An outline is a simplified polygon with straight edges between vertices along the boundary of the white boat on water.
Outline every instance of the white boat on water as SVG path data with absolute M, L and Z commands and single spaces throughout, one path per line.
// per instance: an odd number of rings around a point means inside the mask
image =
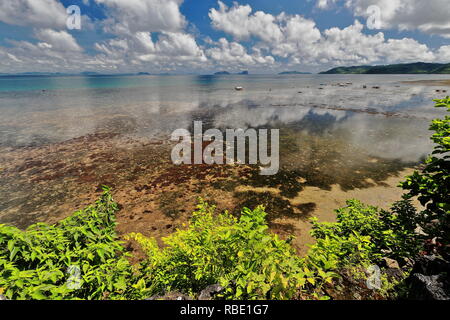
M 241 91 L 245 88 L 238 86 L 234 88 L 236 89 L 234 90 L 239 91 Z

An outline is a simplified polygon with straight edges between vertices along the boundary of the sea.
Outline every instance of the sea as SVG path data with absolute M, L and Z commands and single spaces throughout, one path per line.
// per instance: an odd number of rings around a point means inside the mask
M 312 214 L 331 221 L 334 209 L 345 204 L 346 199 L 356 197 L 381 206 L 387 206 L 402 197 L 397 184 L 408 171 L 418 167 L 433 149 L 429 127 L 432 119 L 445 115 L 445 110 L 434 108 L 433 99 L 448 96 L 446 82 L 434 82 L 449 79 L 444 75 L 223 75 L 111 76 L 0 76 L 0 222 L 24 227 L 36 222 L 55 221 L 94 201 L 99 185 L 106 184 L 115 187 L 115 195 L 130 217 L 119 216 L 120 223 L 131 231 L 143 232 L 152 226 L 157 230 L 166 230 L 165 225 L 173 225 L 173 212 L 189 212 L 188 204 L 195 205 L 196 198 L 208 195 L 215 201 L 222 200 L 224 209 L 264 204 L 272 215 L 271 226 L 299 235 L 299 247 L 307 242 L 307 217 Z M 203 121 L 203 129 L 280 129 L 280 171 L 275 177 L 251 177 L 251 169 L 228 168 L 220 172 L 210 168 L 181 168 L 172 166 L 166 143 L 175 129 L 192 129 L 194 121 Z M 284 217 L 290 224 L 280 227 L 279 217 Z M 146 221 L 139 224 L 132 219 Z

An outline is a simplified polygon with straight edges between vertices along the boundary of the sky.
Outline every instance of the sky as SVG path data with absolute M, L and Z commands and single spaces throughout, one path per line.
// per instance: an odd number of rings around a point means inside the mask
M 337 66 L 372 65 L 417 62 L 416 61 L 450 63 L 450 0 L 239 0 L 235 1 L 219 0 L 0 0 L 0 73 L 41 72 L 79 72 L 120 73 L 139 72 L 162 73 L 208 73 L 218 71 L 237 72 L 247 70 L 253 73 L 272 73 L 284 71 L 320 72 Z

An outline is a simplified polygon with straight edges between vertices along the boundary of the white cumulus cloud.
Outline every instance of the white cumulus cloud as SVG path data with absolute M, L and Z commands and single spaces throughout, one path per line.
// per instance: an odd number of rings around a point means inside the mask
M 214 43 L 215 46 L 207 50 L 206 49 L 206 53 L 217 65 L 234 68 L 240 68 L 249 66 L 260 65 L 270 65 L 275 63 L 275 59 L 271 56 L 266 56 L 262 55 L 260 50 L 256 49 L 254 50 L 253 54 L 249 54 L 244 46 L 236 42 L 229 42 L 226 38 L 222 38 L 216 43 Z
M 434 52 L 425 45 L 411 38 L 387 39 L 382 31 L 375 34 L 367 34 L 363 31 L 365 27 L 358 19 L 351 25 L 345 28 L 336 27 L 320 31 L 313 20 L 297 15 L 290 15 L 283 13 L 277 16 L 261 12 L 253 12 L 249 5 L 240 5 L 235 3 L 231 8 L 219 1 L 219 9 L 210 9 L 210 14 L 212 26 L 231 35 L 237 40 L 249 38 L 253 38 L 259 41 L 256 47 L 266 50 L 276 57 L 287 58 L 290 65 L 325 65 L 330 66 L 354 64 L 384 63 L 422 61 L 435 61 L 439 55 L 444 56 L 443 51 L 439 53 Z M 336 1 L 322 1 L 317 4 L 325 8 Z M 348 6 L 354 0 L 348 0 Z
M 418 30 L 424 33 L 440 35 L 446 37 L 450 37 L 450 1 L 446 0 L 341 0 L 340 2 L 353 11 L 355 15 L 367 18 L 372 13 L 368 12 L 368 7 L 375 6 L 379 7 L 381 15 L 381 27 L 385 29 L 412 30 Z M 317 7 L 324 9 L 329 9 L 333 3 L 339 2 L 339 0 L 317 0 Z
M 105 22 L 105 29 L 111 32 L 118 33 L 133 33 L 141 31 L 159 32 L 162 31 L 179 31 L 185 26 L 186 21 L 179 8 L 183 0 L 96 0 L 94 1 L 107 7 L 107 13 L 109 17 Z
M 47 28 L 56 28 L 56 29 L 65 27 L 67 18 L 66 8 L 57 0 L 0 0 L 0 21 L 11 25 L 28 26 Z
M 80 51 L 84 51 L 78 44 L 72 35 L 65 31 L 57 31 L 50 29 L 40 29 L 36 31 L 36 38 L 42 41 L 44 41 L 39 44 L 58 51 L 69 51 L 73 52 Z

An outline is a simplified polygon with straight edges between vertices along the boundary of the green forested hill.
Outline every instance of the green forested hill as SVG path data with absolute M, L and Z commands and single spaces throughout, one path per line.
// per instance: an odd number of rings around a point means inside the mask
M 425 63 L 419 62 L 420 63 L 403 64 L 399 64 L 380 66 L 363 66 L 341 67 L 336 68 L 320 73 L 323 74 L 450 74 L 450 64 L 429 63 Z

